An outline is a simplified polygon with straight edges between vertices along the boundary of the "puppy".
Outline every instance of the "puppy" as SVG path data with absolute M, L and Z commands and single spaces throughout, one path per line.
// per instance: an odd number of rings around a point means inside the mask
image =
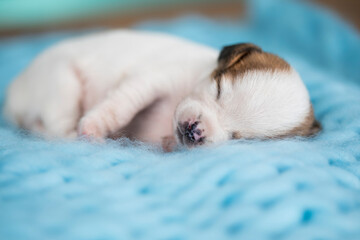
M 101 139 L 108 137 L 124 137 L 157 144 L 163 143 L 164 149 L 171 150 L 177 143 L 189 147 L 219 143 L 230 139 L 249 138 L 280 138 L 294 136 L 309 136 L 319 131 L 320 126 L 315 119 L 308 92 L 296 71 L 286 62 L 273 54 L 262 51 L 259 47 L 252 44 L 240 44 L 224 47 L 220 53 L 214 49 L 164 34 L 125 30 L 118 30 L 64 41 L 49 49 L 36 58 L 33 62 L 9 87 L 4 108 L 5 116 L 16 125 L 50 138 L 75 138 L 80 135 Z

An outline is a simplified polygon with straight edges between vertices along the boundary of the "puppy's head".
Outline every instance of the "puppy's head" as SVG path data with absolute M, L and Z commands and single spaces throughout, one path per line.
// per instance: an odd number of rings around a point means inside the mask
M 298 74 L 287 62 L 275 55 L 262 51 L 259 47 L 252 44 L 238 44 L 223 48 L 218 58 L 218 65 L 210 77 L 189 96 L 180 102 L 175 112 L 174 123 L 174 131 L 178 142 L 187 146 L 193 146 L 220 142 L 231 139 L 245 138 L 249 139 L 258 138 L 262 139 L 271 138 L 279 138 L 293 136 L 309 136 L 319 131 L 320 126 L 315 120 L 308 92 Z

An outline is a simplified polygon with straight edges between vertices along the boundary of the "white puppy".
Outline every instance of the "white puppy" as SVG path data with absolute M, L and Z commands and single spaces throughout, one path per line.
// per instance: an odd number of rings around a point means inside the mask
M 317 132 L 321 126 L 315 121 L 308 93 L 298 74 L 282 59 L 272 54 L 264 52 L 257 46 L 250 44 L 239 44 L 226 47 L 219 54 L 217 50 L 164 34 L 124 30 L 119 30 L 65 41 L 47 50 L 35 59 L 31 65 L 12 83 L 8 91 L 5 106 L 5 116 L 16 125 L 48 137 L 75 138 L 78 134 L 99 138 L 123 136 L 151 143 L 163 143 L 166 149 L 170 149 L 175 143 L 171 139 L 176 139 L 178 143 L 189 146 L 221 142 L 234 138 L 274 138 L 292 136 L 308 136 Z

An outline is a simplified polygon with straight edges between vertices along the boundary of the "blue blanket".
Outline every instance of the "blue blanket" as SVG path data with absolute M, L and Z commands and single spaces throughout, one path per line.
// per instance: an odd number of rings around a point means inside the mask
M 7 125 L 1 117 L 0 124 L 0 239 L 8 240 L 33 239 L 95 239 L 99 240 L 126 239 L 164 240 L 281 239 L 330 239 L 353 240 L 360 239 L 360 39 L 356 31 L 332 14 L 316 7 L 301 2 L 287 1 L 249 1 L 251 15 L 246 21 L 216 21 L 197 16 L 187 16 L 168 22 L 153 21 L 138 25 L 134 28 L 167 32 L 219 48 L 223 45 L 240 42 L 254 42 L 268 51 L 274 52 L 286 59 L 298 70 L 310 92 L 316 115 L 324 127 L 323 132 L 313 139 L 294 139 L 267 141 L 234 141 L 215 147 L 181 151 L 165 154 L 155 147 L 125 140 L 109 141 L 103 146 L 80 141 L 72 142 L 48 142 Z M 61 33 L 12 38 L 0 41 L 0 103 L 3 103 L 5 90 L 10 81 L 41 51 L 49 45 L 79 33 Z

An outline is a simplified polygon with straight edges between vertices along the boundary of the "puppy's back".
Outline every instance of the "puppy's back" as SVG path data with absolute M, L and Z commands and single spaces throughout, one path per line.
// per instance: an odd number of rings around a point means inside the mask
M 8 120 L 16 125 L 39 133 L 43 135 L 65 137 L 74 135 L 74 130 L 81 115 L 106 97 L 108 91 L 118 86 L 123 79 L 130 75 L 142 73 L 153 74 L 160 72 L 173 76 L 177 71 L 171 72 L 167 69 L 185 69 L 191 72 L 195 69 L 202 69 L 195 62 L 209 62 L 206 58 L 215 59 L 217 54 L 216 50 L 165 34 L 126 30 L 117 30 L 80 37 L 63 41 L 46 50 L 35 59 L 26 70 L 21 73 L 10 85 L 7 92 L 4 110 L 4 115 Z M 84 109 L 79 109 L 79 103 L 87 103 Z M 88 96 L 84 101 L 84 95 Z

